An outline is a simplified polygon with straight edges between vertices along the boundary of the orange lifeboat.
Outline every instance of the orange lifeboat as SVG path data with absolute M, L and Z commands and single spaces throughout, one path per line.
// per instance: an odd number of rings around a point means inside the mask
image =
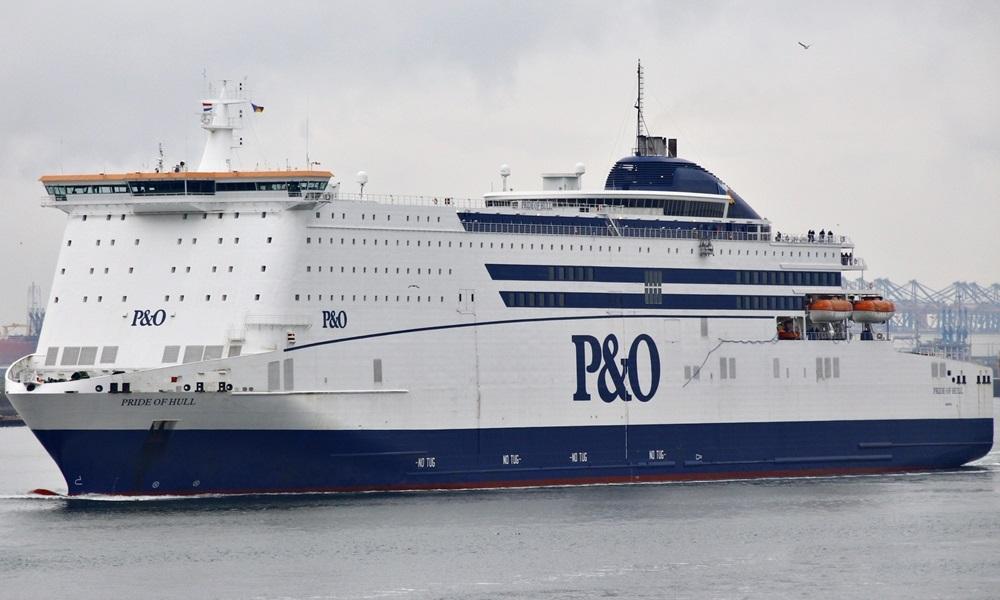
M 810 319 L 815 323 L 825 323 L 842 321 L 850 317 L 852 313 L 852 305 L 850 301 L 843 299 L 819 299 L 810 303 L 808 307 Z
M 857 300 L 853 303 L 853 309 L 852 318 L 855 322 L 862 323 L 885 323 L 893 317 L 895 310 L 894 303 L 880 298 L 865 298 Z

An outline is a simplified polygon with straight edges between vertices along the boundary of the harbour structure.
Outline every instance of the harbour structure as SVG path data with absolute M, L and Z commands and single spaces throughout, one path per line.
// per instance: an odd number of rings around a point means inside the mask
M 867 292 L 844 292 L 843 277 L 866 266 L 845 234 L 782 236 L 731 188 L 708 170 L 677 155 L 676 141 L 648 135 L 643 119 L 640 77 L 635 150 L 612 166 L 602 189 L 584 189 L 585 168 L 544 175 L 540 192 L 500 191 L 475 199 L 344 194 L 326 170 L 234 171 L 232 134 L 250 103 L 226 92 L 203 102 L 207 147 L 198 168 L 163 172 L 43 176 L 44 205 L 66 212 L 68 220 L 37 353 L 21 358 L 5 372 L 11 401 L 60 468 L 71 494 L 186 494 L 441 489 L 865 473 L 956 467 L 983 456 L 993 444 L 991 370 L 969 362 L 895 351 L 884 324 L 895 310 L 890 301 Z
M 35 352 L 44 317 L 44 310 L 41 306 L 40 295 L 40 288 L 33 282 L 28 288 L 27 297 L 27 317 L 25 323 L 11 323 L 0 325 L 0 370 L 4 370 L 18 359 Z M 0 383 L 0 425 L 20 424 L 21 422 L 13 408 L 8 401 L 4 392 L 4 386 Z
M 5 368 L 21 357 L 34 352 L 41 329 L 45 313 L 41 306 L 40 296 L 41 292 L 38 286 L 33 283 L 28 287 L 27 298 L 27 317 L 25 323 L 16 323 L 0 324 L 0 368 Z
M 967 357 L 994 365 L 998 357 L 996 352 L 986 353 L 971 347 L 974 336 L 997 338 L 1000 334 L 1000 284 L 985 286 L 973 282 L 957 281 L 939 290 L 914 279 L 900 285 L 887 278 L 877 278 L 870 281 L 860 278 L 853 280 L 845 280 L 845 288 L 850 291 L 878 294 L 894 302 L 896 311 L 889 325 L 897 342 L 905 340 L 925 350 L 935 350 L 961 357 Z

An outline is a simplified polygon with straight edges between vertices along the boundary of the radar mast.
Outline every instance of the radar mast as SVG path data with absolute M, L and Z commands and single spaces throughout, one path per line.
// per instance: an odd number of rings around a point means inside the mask
M 643 94 L 644 90 L 643 79 L 643 71 L 640 58 L 637 64 L 637 99 L 634 107 L 637 111 L 636 118 L 636 139 L 635 156 L 641 156 L 645 155 L 644 148 L 644 140 L 648 135 L 648 129 L 644 121 L 643 112 Z
M 667 138 L 649 135 L 649 131 L 644 119 L 643 108 L 644 89 L 643 70 L 640 59 L 637 65 L 637 98 L 634 107 L 636 111 L 636 143 L 634 151 L 634 156 L 658 156 L 677 157 L 676 139 L 672 138 L 668 140 Z

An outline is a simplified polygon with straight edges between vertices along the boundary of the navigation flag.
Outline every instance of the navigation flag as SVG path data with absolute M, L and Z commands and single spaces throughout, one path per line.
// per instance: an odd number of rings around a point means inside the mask
M 209 112 L 213 109 L 213 104 L 210 102 L 204 102 L 203 100 L 202 105 L 203 112 Z
M 252 110 L 256 113 L 261 113 L 264 111 L 264 107 L 251 103 Z

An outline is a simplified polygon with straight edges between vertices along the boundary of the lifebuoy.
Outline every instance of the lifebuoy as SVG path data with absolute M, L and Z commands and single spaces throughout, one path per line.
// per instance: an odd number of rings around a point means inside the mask
M 882 333 L 878 333 L 877 335 L 877 339 L 879 340 L 883 340 L 883 335 Z
M 331 194 L 327 192 L 322 195 L 322 199 L 326 201 L 329 201 L 331 198 Z

